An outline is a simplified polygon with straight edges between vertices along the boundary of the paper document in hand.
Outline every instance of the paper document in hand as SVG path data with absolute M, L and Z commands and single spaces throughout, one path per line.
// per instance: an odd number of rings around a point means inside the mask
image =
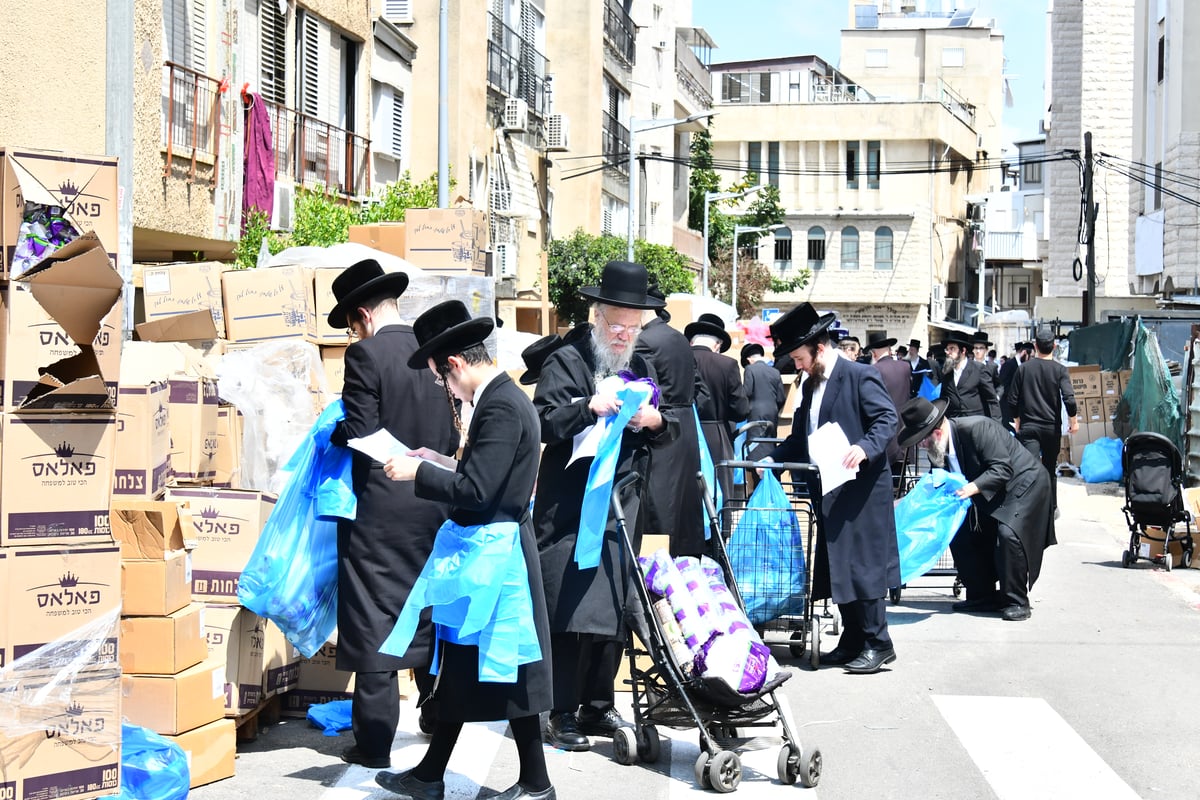
M 608 418 L 603 418 L 574 436 L 572 453 L 568 461 L 567 466 L 582 458 L 594 458 L 597 452 L 599 444 L 608 425 Z
M 347 440 L 348 446 L 363 453 L 379 463 L 385 463 L 394 456 L 405 455 L 411 448 L 398 440 L 386 429 L 381 429 L 368 436 L 355 438 Z M 443 469 L 453 471 L 453 469 L 431 459 L 421 457 L 421 460 Z
M 858 471 L 858 467 L 851 469 L 844 467 L 842 462 L 850 449 L 850 444 L 839 424 L 831 422 L 820 426 L 808 436 L 808 448 L 810 460 L 817 467 L 821 477 L 823 495 L 827 495 L 832 490 L 854 478 Z

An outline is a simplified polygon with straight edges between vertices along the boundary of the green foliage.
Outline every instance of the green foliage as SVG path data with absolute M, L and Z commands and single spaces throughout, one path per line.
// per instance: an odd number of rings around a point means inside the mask
M 256 208 L 252 208 L 247 216 L 242 237 L 235 245 L 234 252 L 236 267 L 240 269 L 256 267 L 262 243 L 266 239 L 269 252 L 276 253 L 288 246 L 285 238 L 271 232 L 268 217 L 264 212 Z
M 811 271 L 806 268 L 797 270 L 788 278 L 779 277 L 772 275 L 769 288 L 769 291 L 774 294 L 787 294 L 792 293 L 807 286 L 808 282 L 811 277 Z
M 711 131 L 706 128 L 692 135 L 689 149 L 691 170 L 689 177 L 689 215 L 688 224 L 690 229 L 702 231 L 705 199 L 705 193 L 719 191 L 720 179 L 713 167 Z M 712 222 L 710 210 L 710 230 Z
M 392 221 L 404 221 L 406 210 L 410 208 L 432 208 L 437 206 L 438 194 L 437 177 L 436 173 L 419 183 L 413 183 L 410 174 L 407 170 L 398 181 L 387 184 L 384 188 L 371 202 L 364 204 L 361 214 L 361 222 L 365 224 Z M 450 189 L 454 187 L 454 182 L 450 181 Z
M 762 298 L 771 287 L 772 277 L 770 269 L 755 258 L 746 256 L 744 248 L 738 259 L 737 285 L 738 295 L 737 312 L 740 319 L 756 316 L 762 304 Z M 709 280 L 711 295 L 724 302 L 730 302 L 732 286 L 732 251 L 727 251 L 710 262 Z
M 613 260 L 625 260 L 627 253 L 626 240 L 611 235 L 593 236 L 578 228 L 569 238 L 551 242 L 548 253 L 548 295 L 561 323 L 570 325 L 587 320 L 589 302 L 578 293 L 579 287 L 599 285 L 604 263 Z M 635 245 L 635 260 L 646 266 L 651 282 L 656 283 L 665 294 L 676 292 L 690 292 L 694 290 L 693 277 L 686 258 L 672 247 L 636 240 Z
M 358 221 L 358 209 L 344 200 L 336 193 L 321 187 L 315 190 L 301 190 L 297 192 L 295 202 L 294 226 L 290 238 L 290 246 L 327 246 L 348 241 L 348 227 Z

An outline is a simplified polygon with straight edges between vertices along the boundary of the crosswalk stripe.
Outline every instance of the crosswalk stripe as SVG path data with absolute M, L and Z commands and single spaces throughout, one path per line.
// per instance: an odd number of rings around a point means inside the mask
M 1016 697 L 934 696 L 933 701 L 1000 800 L 1057 800 L 1064 797 L 1091 797 L 1109 800 L 1137 800 L 1138 796 L 1044 699 Z

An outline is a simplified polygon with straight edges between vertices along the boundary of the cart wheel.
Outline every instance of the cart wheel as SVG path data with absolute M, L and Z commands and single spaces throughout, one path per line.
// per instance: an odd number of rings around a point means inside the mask
M 1182 553 L 1181 562 L 1181 566 L 1184 568 L 1191 568 L 1193 552 L 1190 548 Z
M 952 586 L 952 594 L 955 599 L 961 598 L 963 590 L 963 586 L 960 581 L 956 578 L 954 583 Z
M 708 776 L 708 767 L 710 756 L 706 751 L 702 750 L 698 758 L 694 763 L 694 776 L 697 784 L 702 788 L 708 789 L 713 788 Z
M 889 596 L 893 605 L 896 605 L 900 603 L 902 590 L 899 586 L 889 589 Z
M 814 670 L 819 667 L 820 655 L 820 651 L 821 629 L 819 624 L 812 626 L 811 632 L 810 653 L 810 665 Z
M 1136 559 L 1130 551 L 1123 551 L 1121 557 L 1121 563 L 1124 568 L 1130 568 Z
M 613 757 L 616 762 L 623 765 L 632 765 L 638 762 L 638 749 L 633 730 L 627 727 L 619 727 L 613 734 Z
M 823 764 L 822 754 L 819 749 L 814 748 L 810 751 L 802 751 L 800 757 L 801 770 L 799 774 L 801 785 L 806 788 L 816 787 L 819 782 Z
M 802 630 L 791 633 L 790 641 L 800 643 L 788 645 L 791 654 L 794 659 L 799 660 L 803 659 L 807 649 L 805 644 L 806 632 Z
M 637 754 L 644 763 L 657 763 L 661 756 L 661 741 L 656 727 L 652 725 L 646 725 L 640 729 L 637 744 Z
M 742 772 L 740 760 L 737 754 L 731 751 L 723 750 L 714 755 L 708 765 L 707 770 L 708 778 L 713 789 L 719 793 L 727 793 L 735 791 L 740 783 Z
M 1164 554 L 1162 561 L 1162 565 L 1166 572 L 1171 572 L 1173 568 L 1173 558 L 1169 552 Z
M 777 774 L 782 784 L 789 785 L 795 784 L 799 776 L 800 764 L 800 754 L 794 745 L 785 744 L 780 750 L 777 760 Z

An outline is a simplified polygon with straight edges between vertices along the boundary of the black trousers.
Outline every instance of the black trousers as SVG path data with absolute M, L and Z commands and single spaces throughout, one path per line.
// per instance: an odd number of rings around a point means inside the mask
M 997 580 L 999 584 L 999 593 L 1008 605 L 1028 605 L 1028 564 L 1023 546 L 1014 528 L 981 514 L 976 525 L 972 521 L 975 515 L 973 510 L 950 544 L 958 575 L 966 590 L 968 600 L 995 596 Z
M 591 634 L 556 633 L 551 635 L 553 662 L 553 708 L 555 712 L 564 711 L 573 712 L 581 706 L 589 706 L 602 714 L 614 705 L 615 679 L 624 650 L 623 641 Z
M 399 720 L 400 704 L 398 673 L 394 671 L 356 672 L 351 711 L 352 730 L 356 745 L 363 754 L 371 758 L 387 756 L 391 751 Z M 421 700 L 432 690 L 433 680 L 427 669 L 414 669 L 414 677 Z
M 1051 489 L 1051 510 L 1057 508 L 1057 501 L 1056 462 L 1061 443 L 1059 429 L 1055 427 L 1048 427 L 1022 424 L 1016 435 L 1017 440 L 1033 455 L 1040 460 L 1049 477 Z
M 884 598 L 873 600 L 860 600 L 838 604 L 843 626 L 843 631 L 837 648 L 848 651 L 856 651 L 866 648 L 878 650 L 892 648 L 892 643 L 886 622 L 886 602 Z

